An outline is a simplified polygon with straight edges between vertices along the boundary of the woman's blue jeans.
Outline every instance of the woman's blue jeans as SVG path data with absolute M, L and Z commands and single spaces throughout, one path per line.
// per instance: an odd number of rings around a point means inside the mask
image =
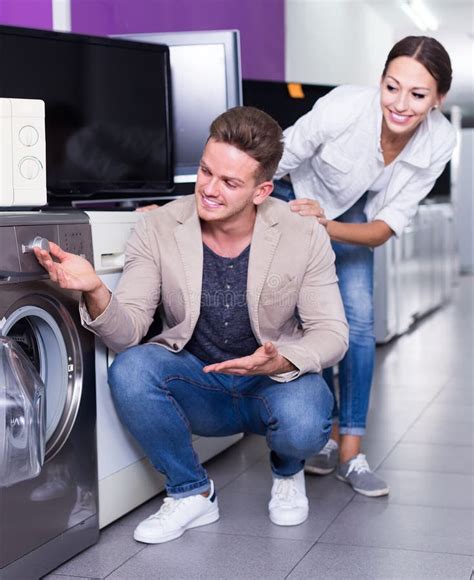
M 155 468 L 167 477 L 167 494 L 176 497 L 184 497 L 207 491 L 210 486 L 206 471 L 201 465 L 192 445 L 192 434 L 216 437 L 248 432 L 265 436 L 269 447 L 272 471 L 278 477 L 290 476 L 304 468 L 304 460 L 318 452 L 327 443 L 331 428 L 331 414 L 335 400 L 323 378 L 317 374 L 307 374 L 287 383 L 279 383 L 266 376 L 237 376 L 203 372 L 204 363 L 188 352 L 173 353 L 161 346 L 149 343 L 130 348 L 117 356 L 109 370 L 109 382 L 116 407 L 122 421 L 136 439 Z
M 333 417 L 338 419 L 340 434 L 361 435 L 365 433 L 367 415 L 374 368 L 375 350 L 373 287 L 374 257 L 373 250 L 369 247 L 351 244 L 332 242 L 336 258 L 335 266 L 339 281 L 339 286 L 349 327 L 349 348 L 344 358 L 339 364 L 339 407 L 335 398 Z M 364 223 L 368 220 L 363 212 L 367 198 L 366 193 L 348 210 L 335 220 L 346 223 Z M 290 182 L 280 180 L 275 182 L 274 196 L 289 201 L 295 198 Z M 333 368 L 324 369 L 323 376 L 334 395 L 335 393 Z

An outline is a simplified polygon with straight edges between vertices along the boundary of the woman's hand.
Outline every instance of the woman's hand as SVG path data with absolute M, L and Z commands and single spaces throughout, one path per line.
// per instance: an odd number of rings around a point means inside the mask
M 136 208 L 136 211 L 139 212 L 145 212 L 152 211 L 158 208 L 159 206 L 156 204 L 151 204 L 145 206 Z
M 329 220 L 326 218 L 324 210 L 316 200 L 304 198 L 290 201 L 289 203 L 291 211 L 296 212 L 303 216 L 315 216 L 322 225 L 326 227 Z

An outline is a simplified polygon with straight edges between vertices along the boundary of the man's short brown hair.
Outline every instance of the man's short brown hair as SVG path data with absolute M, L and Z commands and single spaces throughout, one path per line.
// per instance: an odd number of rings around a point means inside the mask
M 260 167 L 255 176 L 257 182 L 272 180 L 283 153 L 283 136 L 281 127 L 273 118 L 266 113 L 254 107 L 243 106 L 232 108 L 217 117 L 211 125 L 209 138 L 219 142 L 231 145 L 244 152 L 257 161 Z

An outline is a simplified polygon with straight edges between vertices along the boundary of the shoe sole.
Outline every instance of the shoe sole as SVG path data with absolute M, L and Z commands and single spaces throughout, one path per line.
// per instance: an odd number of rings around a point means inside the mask
M 339 480 L 344 482 L 351 486 L 353 490 L 362 495 L 369 497 L 378 497 L 388 495 L 390 490 L 388 487 L 382 489 L 369 491 L 354 487 L 348 480 L 341 475 L 337 474 L 336 476 Z
M 297 520 L 290 521 L 290 520 L 284 518 L 280 519 L 276 518 L 270 514 L 269 515 L 270 521 L 276 525 L 283 526 L 296 526 L 301 524 L 305 522 L 308 518 L 309 513 L 310 512 L 306 513 L 304 517 Z
M 149 544 L 156 544 L 169 542 L 182 536 L 186 530 L 210 524 L 216 522 L 219 518 L 219 510 L 217 509 L 198 518 L 185 527 L 177 530 L 164 536 L 156 537 L 141 535 L 135 532 L 133 537 L 136 541 Z
M 335 471 L 335 467 L 331 468 L 319 468 L 311 466 L 305 466 L 304 469 L 305 472 L 311 474 L 323 475 L 327 475 Z

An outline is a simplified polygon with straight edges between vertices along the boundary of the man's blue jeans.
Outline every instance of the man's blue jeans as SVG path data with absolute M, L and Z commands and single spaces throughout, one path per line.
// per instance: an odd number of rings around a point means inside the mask
M 307 374 L 287 383 L 279 383 L 266 376 L 237 376 L 203 372 L 204 363 L 186 351 L 175 354 L 156 344 L 144 344 L 129 349 L 118 355 L 109 370 L 109 382 L 118 412 L 123 422 L 140 444 L 155 468 L 167 477 L 167 493 L 175 497 L 184 497 L 207 491 L 210 487 L 208 478 L 192 446 L 192 434 L 204 436 L 226 436 L 242 432 L 250 432 L 265 436 L 269 447 L 272 471 L 277 477 L 291 476 L 304 468 L 304 460 L 318 452 L 327 442 L 331 428 L 331 414 L 334 401 L 328 386 L 319 374 Z
M 338 418 L 340 434 L 363 435 L 365 430 L 375 359 L 374 311 L 373 298 L 374 254 L 370 247 L 332 241 L 332 246 L 336 256 L 335 266 L 339 281 L 339 286 L 349 327 L 349 348 L 344 358 L 339 364 L 339 405 L 335 402 L 333 417 Z M 335 220 L 346 223 L 364 223 L 368 220 L 363 212 L 368 194 L 364 194 L 350 209 Z M 296 198 L 290 182 L 283 180 L 275 180 L 273 195 L 288 202 Z M 324 370 L 323 375 L 334 395 L 335 391 L 332 367 Z

